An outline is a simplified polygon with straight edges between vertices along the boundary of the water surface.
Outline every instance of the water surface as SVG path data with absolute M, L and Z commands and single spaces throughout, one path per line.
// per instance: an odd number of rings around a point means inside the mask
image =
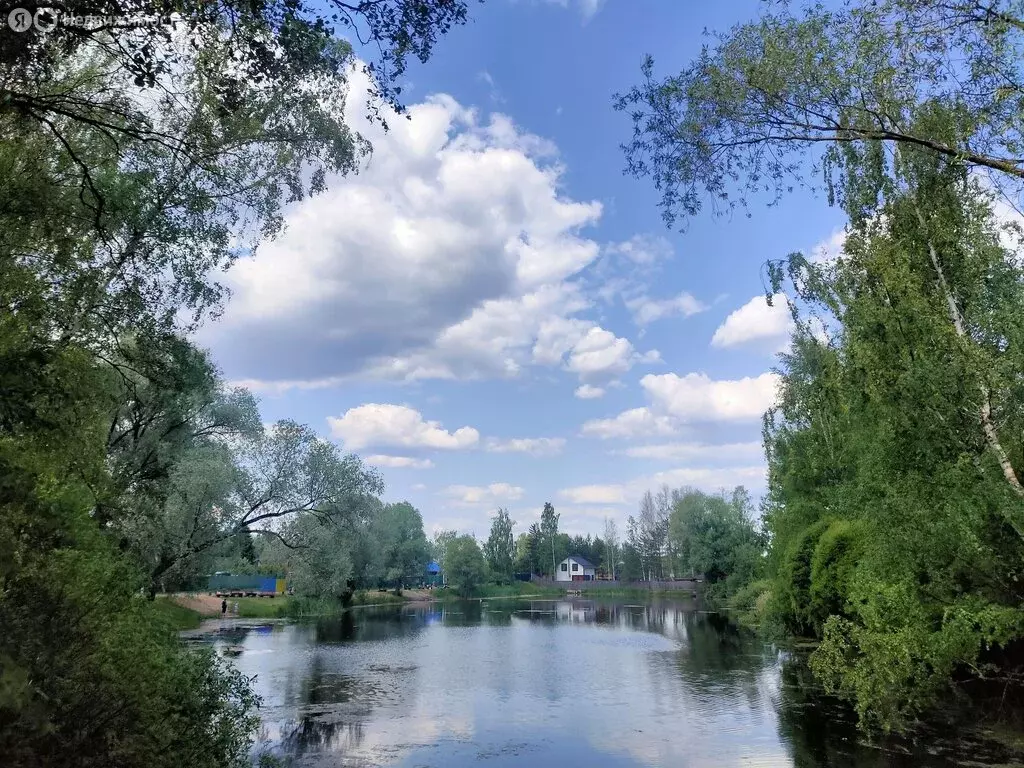
M 296 766 L 430 768 L 503 768 L 507 766 L 611 768 L 737 766 L 943 766 L 1013 762 L 1000 746 L 928 730 L 914 740 L 890 741 L 883 746 L 862 744 L 847 709 L 815 688 L 804 664 L 690 602 L 631 603 L 580 599 L 413 605 L 355 609 L 338 618 L 296 623 L 214 622 L 202 639 L 212 643 L 254 681 L 263 701 L 260 749 L 287 758 Z

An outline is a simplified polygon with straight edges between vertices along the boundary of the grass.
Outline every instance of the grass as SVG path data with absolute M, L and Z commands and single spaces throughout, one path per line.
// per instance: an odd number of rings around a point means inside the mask
M 318 616 L 329 616 L 340 615 L 346 608 L 340 600 L 332 598 L 293 598 L 286 598 L 288 604 L 280 615 L 294 618 Z M 405 599 L 390 592 L 385 593 L 374 590 L 361 590 L 354 593 L 350 606 L 383 605 L 393 604 L 398 605 L 407 603 Z
M 152 604 L 153 610 L 158 619 L 166 622 L 174 629 L 179 631 L 199 628 L 202 618 L 200 613 L 180 605 L 172 600 L 159 596 Z
M 507 585 L 487 584 L 477 588 L 471 595 L 465 596 L 460 595 L 452 589 L 435 590 L 435 599 L 441 602 L 453 601 L 467 599 L 492 599 L 538 597 L 551 597 L 564 595 L 564 589 L 549 587 L 538 587 L 525 582 L 516 582 Z
M 654 590 L 643 588 L 599 589 L 587 590 L 584 586 L 582 590 L 584 594 L 593 597 L 599 597 L 603 596 L 621 598 L 649 598 L 653 597 L 664 598 L 696 598 L 698 593 L 688 590 Z
M 287 597 L 264 598 L 256 597 L 245 597 L 228 599 L 229 613 L 233 603 L 238 603 L 238 617 L 245 618 L 277 618 L 286 616 L 291 598 Z
M 531 597 L 560 597 L 566 595 L 567 590 L 580 590 L 587 598 L 625 598 L 648 599 L 653 597 L 678 599 L 696 597 L 696 593 L 688 590 L 653 590 L 641 587 L 625 587 L 617 589 L 599 588 L 588 589 L 585 582 L 566 582 L 566 586 L 539 586 L 526 582 L 515 582 L 508 585 L 489 584 L 478 588 L 468 599 L 522 598 Z M 436 599 L 443 602 L 466 599 L 450 589 L 436 591 Z
M 352 600 L 352 605 L 404 604 L 407 600 L 403 597 L 390 592 L 382 592 L 375 590 L 362 590 L 355 593 Z
M 564 590 L 556 587 L 540 587 L 524 582 L 516 582 L 506 585 L 489 584 L 481 587 L 476 596 L 484 598 L 519 597 L 544 596 L 552 596 L 564 594 Z

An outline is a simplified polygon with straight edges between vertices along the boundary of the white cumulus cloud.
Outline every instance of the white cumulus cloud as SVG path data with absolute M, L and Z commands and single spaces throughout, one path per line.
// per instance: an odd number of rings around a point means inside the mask
M 755 296 L 744 305 L 731 313 L 714 333 L 711 343 L 713 347 L 731 347 L 752 342 L 770 342 L 777 346 L 788 341 L 794 329 L 789 302 L 784 294 L 778 293 L 773 296 L 771 307 L 764 295 Z
M 692 373 L 681 376 L 675 373 L 659 374 L 648 374 L 639 381 L 649 401 L 649 405 L 626 410 L 613 417 L 590 420 L 581 426 L 581 435 L 606 439 L 641 439 L 679 434 L 691 425 L 730 422 L 742 423 L 758 419 L 774 404 L 779 380 L 777 374 L 769 373 L 733 380 L 715 380 L 702 373 Z
M 682 467 L 642 476 L 621 484 L 585 485 L 566 488 L 558 492 L 559 497 L 573 504 L 592 505 L 636 505 L 647 490 L 654 491 L 666 484 L 671 488 L 692 487 L 709 492 L 728 491 L 740 484 L 756 494 L 766 487 L 766 466 L 762 465 L 741 465 L 721 467 Z
M 605 389 L 587 384 L 583 384 L 574 390 L 574 396 L 580 399 L 596 399 L 602 397 L 605 393 Z
M 826 238 L 811 248 L 810 260 L 812 263 L 823 264 L 833 261 L 839 257 L 842 253 L 847 236 L 847 232 L 844 226 L 835 230 Z
M 631 438 L 674 434 L 677 428 L 671 419 L 665 416 L 655 415 L 648 407 L 640 407 L 625 411 L 612 418 L 590 420 L 584 423 L 581 429 L 581 435 L 605 439 L 612 438 Z
M 650 374 L 641 378 L 641 385 L 651 400 L 656 411 L 688 423 L 751 420 L 760 418 L 775 401 L 779 380 L 778 374 L 766 372 L 758 376 L 731 380 L 715 380 L 702 373 L 692 373 L 681 376 L 674 373 L 656 375 Z
M 342 440 L 348 449 L 356 450 L 368 446 L 387 446 L 444 449 L 462 449 L 474 447 L 479 442 L 479 432 L 472 427 L 464 426 L 450 432 L 444 429 L 439 422 L 425 420 L 420 412 L 405 405 L 368 403 L 348 410 L 340 418 L 328 417 L 332 435 Z
M 621 504 L 626 503 L 626 490 L 624 485 L 586 485 L 567 488 L 559 491 L 559 496 L 575 504 Z
M 748 442 L 712 444 L 693 442 L 679 442 L 632 446 L 624 451 L 625 455 L 635 458 L 669 461 L 724 461 L 742 462 L 755 461 L 763 458 L 763 444 L 757 440 Z
M 515 377 L 532 365 L 560 367 L 582 377 L 614 377 L 657 354 L 636 352 L 631 342 L 581 315 L 593 307 L 589 289 L 582 289 L 582 273 L 600 257 L 601 245 L 582 232 L 602 216 L 600 202 L 569 199 L 562 191 L 563 168 L 552 143 L 521 130 L 504 114 L 484 117 L 445 95 L 436 95 L 409 107 L 410 121 L 386 114 L 392 129 L 387 134 L 366 122 L 359 99 L 352 99 L 347 119 L 372 142 L 375 152 L 357 176 L 330 179 L 329 191 L 288 208 L 285 234 L 235 265 L 227 277 L 234 294 L 221 322 L 204 329 L 202 337 L 230 377 L 264 393 L 330 387 L 354 377 L 406 380 Z M 656 240 L 637 240 L 628 250 L 638 260 L 663 246 Z M 356 71 L 351 87 L 354 94 L 367 85 Z

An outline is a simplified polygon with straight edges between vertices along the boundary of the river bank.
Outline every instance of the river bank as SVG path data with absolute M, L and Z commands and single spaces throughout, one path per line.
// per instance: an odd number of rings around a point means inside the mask
M 517 582 L 509 585 L 485 585 L 467 598 L 447 589 L 406 589 L 399 596 L 392 591 L 369 590 L 357 590 L 348 606 L 337 600 L 300 598 L 292 596 L 228 598 L 229 615 L 234 618 L 297 618 L 315 616 L 337 616 L 347 608 L 416 603 L 448 603 L 467 600 L 487 600 L 521 598 L 564 598 L 568 590 L 579 591 L 582 596 L 619 599 L 694 598 L 697 593 L 686 590 L 658 590 L 645 587 L 607 586 L 597 589 L 586 583 L 574 583 L 569 586 L 538 585 L 527 582 Z M 202 620 L 221 616 L 222 598 L 208 593 L 177 593 L 157 596 L 160 613 L 179 630 L 196 629 Z

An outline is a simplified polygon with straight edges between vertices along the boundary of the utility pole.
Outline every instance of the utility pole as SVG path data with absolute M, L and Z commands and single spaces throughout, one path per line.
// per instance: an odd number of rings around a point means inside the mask
M 556 571 L 554 543 L 554 533 L 551 538 L 552 564 L 552 581 L 556 580 Z

